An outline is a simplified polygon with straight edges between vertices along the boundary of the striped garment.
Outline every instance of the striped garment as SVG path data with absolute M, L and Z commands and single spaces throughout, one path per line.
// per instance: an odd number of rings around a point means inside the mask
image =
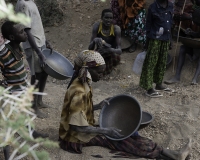
M 23 57 L 23 52 L 21 48 L 20 49 L 20 53 L 16 51 L 15 52 L 9 44 L 6 44 L 4 48 L 0 51 L 0 65 L 2 73 L 2 74 L 4 77 L 4 79 L 6 86 L 11 87 L 9 86 L 13 87 L 9 90 L 12 92 L 14 91 L 18 91 L 22 90 L 22 86 L 26 86 L 26 80 L 27 76 L 26 72 L 24 68 Z

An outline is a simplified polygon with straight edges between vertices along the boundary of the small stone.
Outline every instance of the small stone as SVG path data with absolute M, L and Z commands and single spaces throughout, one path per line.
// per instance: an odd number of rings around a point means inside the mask
M 79 47 L 82 48 L 83 46 L 83 44 L 79 44 Z
M 57 82 L 56 81 L 56 79 L 53 79 L 53 83 Z
M 90 16 L 88 16 L 88 19 L 90 19 Z
M 125 61 L 120 61 L 120 64 L 125 64 Z

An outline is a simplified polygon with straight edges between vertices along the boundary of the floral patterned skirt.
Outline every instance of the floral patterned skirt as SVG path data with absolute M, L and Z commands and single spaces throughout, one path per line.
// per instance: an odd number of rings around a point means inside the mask
M 131 22 L 128 23 L 124 29 L 125 31 L 125 35 L 130 37 L 133 42 L 142 44 L 143 45 L 145 44 L 146 40 L 146 30 L 145 26 L 146 22 L 146 11 L 144 8 L 138 11 L 138 15 L 134 18 L 129 21 Z M 120 15 L 120 10 L 118 0 L 112 0 L 111 3 L 111 9 L 113 13 L 113 23 L 119 26 L 123 29 L 122 25 L 123 27 L 122 21 Z
M 138 13 L 138 15 L 128 23 L 126 28 L 125 29 L 125 34 L 130 37 L 133 42 L 142 44 L 143 45 L 145 44 L 146 40 L 146 32 L 145 28 L 146 20 L 146 11 L 145 9 L 141 9 Z

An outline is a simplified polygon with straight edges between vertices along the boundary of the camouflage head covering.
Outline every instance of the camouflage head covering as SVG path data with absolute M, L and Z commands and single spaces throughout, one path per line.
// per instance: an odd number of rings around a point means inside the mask
M 74 63 L 82 69 L 79 70 L 78 77 L 83 83 L 88 82 L 88 84 L 91 84 L 92 80 L 90 73 L 89 73 L 87 68 L 100 66 L 105 64 L 104 58 L 101 55 L 101 54 L 95 51 L 91 50 L 85 50 L 83 51 L 75 58 Z

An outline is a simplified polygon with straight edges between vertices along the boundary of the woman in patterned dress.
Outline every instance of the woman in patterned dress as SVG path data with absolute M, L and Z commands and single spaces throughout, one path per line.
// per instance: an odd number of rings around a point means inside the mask
M 145 1 L 143 0 L 112 0 L 111 3 L 111 8 L 113 12 L 114 18 L 114 24 L 115 24 L 119 25 L 123 30 L 124 28 L 125 35 L 129 37 L 131 40 L 131 45 L 129 48 L 129 52 L 133 52 L 136 50 L 137 46 L 138 42 L 139 43 L 143 46 L 145 45 L 146 39 L 145 22 L 146 24 L 146 11 L 144 7 L 145 3 Z

